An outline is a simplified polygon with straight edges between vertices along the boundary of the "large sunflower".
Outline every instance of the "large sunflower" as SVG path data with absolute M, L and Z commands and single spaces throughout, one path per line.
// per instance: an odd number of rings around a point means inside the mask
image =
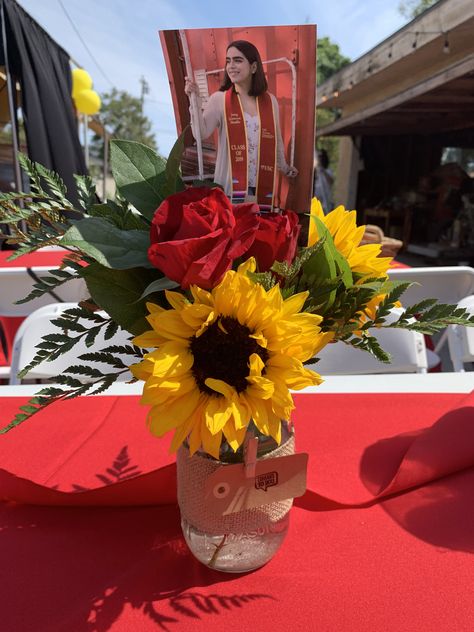
M 323 221 L 330 233 L 338 250 L 346 259 L 353 273 L 375 277 L 386 276 L 391 258 L 382 258 L 378 256 L 381 250 L 381 244 L 371 244 L 359 245 L 365 231 L 365 226 L 356 226 L 356 211 L 348 211 L 341 205 L 325 216 L 321 204 L 317 198 L 313 198 L 311 205 L 311 215 L 316 217 Z M 316 223 L 310 219 L 308 246 L 312 246 L 318 240 L 318 233 Z
M 247 426 L 253 421 L 261 433 L 272 436 L 279 444 L 281 439 L 281 420 L 289 420 L 294 404 L 289 388 L 296 390 L 321 383 L 320 375 L 302 366 L 303 362 L 313 357 L 332 337 L 333 333 L 322 333 L 319 326 L 322 319 L 318 315 L 300 312 L 307 297 L 306 291 L 283 300 L 278 284 L 268 291 L 248 277 L 247 271 L 255 271 L 255 261 L 252 257 L 235 271 L 228 271 L 219 285 L 209 292 L 191 285 L 192 302 L 178 292 L 165 293 L 172 309 L 167 310 L 150 304 L 148 320 L 153 329 L 134 339 L 135 344 L 146 348 L 157 347 L 154 351 L 146 354 L 141 362 L 130 367 L 134 376 L 145 381 L 142 403 L 151 406 L 147 421 L 153 434 L 160 436 L 174 429 L 171 449 L 176 450 L 188 437 L 191 455 L 200 448 L 218 459 L 222 439 L 226 440 L 235 452 L 243 442 Z

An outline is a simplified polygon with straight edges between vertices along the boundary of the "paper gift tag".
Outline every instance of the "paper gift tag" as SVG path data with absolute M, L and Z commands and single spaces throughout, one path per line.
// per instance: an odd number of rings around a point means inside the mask
M 308 454 L 304 453 L 290 455 L 257 461 L 254 477 L 246 477 L 244 463 L 221 466 L 207 479 L 205 493 L 205 500 L 219 515 L 226 515 L 272 503 L 302 496 L 306 489 L 306 477 Z

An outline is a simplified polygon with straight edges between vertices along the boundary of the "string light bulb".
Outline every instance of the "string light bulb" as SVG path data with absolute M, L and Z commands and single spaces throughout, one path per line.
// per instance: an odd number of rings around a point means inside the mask
M 449 54 L 450 52 L 450 46 L 448 36 L 448 34 L 445 34 L 445 39 L 443 47 L 443 53 L 445 54 Z

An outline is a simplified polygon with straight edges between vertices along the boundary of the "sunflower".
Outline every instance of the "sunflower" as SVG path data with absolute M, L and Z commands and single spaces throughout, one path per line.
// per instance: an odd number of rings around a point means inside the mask
M 153 329 L 135 338 L 134 343 L 141 347 L 157 349 L 145 354 L 143 361 L 130 367 L 134 376 L 145 381 L 141 403 L 151 406 L 147 421 L 152 434 L 160 436 L 174 429 L 171 450 L 176 451 L 184 440 L 188 439 L 191 454 L 201 449 L 218 459 L 221 441 L 226 440 L 235 452 L 243 442 L 247 427 L 252 419 L 260 432 L 281 442 L 281 420 L 289 420 L 294 405 L 290 390 L 318 384 L 322 381 L 318 374 L 304 367 L 302 362 L 311 359 L 332 337 L 333 333 L 322 333 L 319 326 L 322 317 L 301 311 L 308 294 L 304 292 L 283 300 L 278 284 L 268 291 L 252 281 L 246 273 L 255 271 L 255 260 L 251 258 L 234 271 L 228 271 L 219 285 L 209 292 L 191 285 L 192 302 L 180 293 L 167 291 L 166 296 L 172 308 L 167 310 L 152 304 L 147 305 L 151 314 L 147 318 Z
M 365 231 L 365 226 L 356 226 L 356 211 L 348 211 L 341 205 L 325 216 L 321 204 L 317 198 L 313 198 L 311 205 L 311 215 L 323 221 L 332 236 L 336 248 L 346 259 L 352 271 L 365 277 L 386 277 L 391 258 L 382 258 L 378 256 L 381 251 L 381 244 L 371 244 L 359 245 Z M 308 246 L 314 245 L 318 238 L 318 233 L 316 223 L 310 219 Z

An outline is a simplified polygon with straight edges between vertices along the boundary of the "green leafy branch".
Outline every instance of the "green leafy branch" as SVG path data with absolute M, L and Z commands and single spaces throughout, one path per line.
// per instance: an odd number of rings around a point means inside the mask
M 382 362 L 389 364 L 391 361 L 391 355 L 382 349 L 376 337 L 372 336 L 368 332 L 364 331 L 360 337 L 354 336 L 345 341 L 348 344 L 358 349 L 368 352 Z
M 467 326 L 474 326 L 474 315 L 471 315 L 466 309 L 457 307 L 456 305 L 442 304 L 437 303 L 435 299 L 427 299 L 408 308 L 397 321 L 388 326 L 413 330 L 425 334 L 432 335 L 452 324 Z
M 54 377 L 53 381 L 64 386 L 66 388 L 59 388 L 55 386 L 49 386 L 41 390 L 26 404 L 20 407 L 20 411 L 8 425 L 0 430 L 0 434 L 5 434 L 48 406 L 58 401 L 73 399 L 85 394 L 92 395 L 100 394 L 105 391 L 124 374 L 128 372 L 129 368 L 116 354 L 127 355 L 138 361 L 142 359 L 142 352 L 138 347 L 131 345 L 112 345 L 99 351 L 83 354 L 78 358 L 85 361 L 106 363 L 116 370 L 106 373 L 92 366 L 84 365 L 74 365 L 65 370 L 62 375 Z
M 88 213 L 90 208 L 97 202 L 97 195 L 95 185 L 93 179 L 88 175 L 81 176 L 74 173 L 74 179 L 76 184 L 76 188 L 80 205 L 84 212 Z
M 310 247 L 301 249 L 291 264 L 284 262 L 274 262 L 269 271 L 263 272 L 249 272 L 248 275 L 254 282 L 262 285 L 268 292 L 276 283 L 280 284 L 283 297 L 289 296 L 297 292 L 307 289 L 307 282 L 316 281 L 316 278 L 312 279 L 304 278 L 305 283 L 302 282 L 303 268 L 304 264 L 314 255 L 322 249 L 326 238 L 324 237 Z
M 100 331 L 105 327 L 104 338 L 109 339 L 117 332 L 118 326 L 114 321 L 84 307 L 78 307 L 66 310 L 56 319 L 51 320 L 51 323 L 62 331 L 62 333 L 53 333 L 44 335 L 41 341 L 35 348 L 38 350 L 30 363 L 17 374 L 20 378 L 25 377 L 29 371 L 43 362 L 56 360 L 62 355 L 68 352 L 83 339 L 86 347 L 91 347 Z M 96 324 L 92 326 L 79 322 L 82 319 Z M 70 332 L 76 332 L 78 336 L 72 336 Z
M 82 269 L 81 264 L 72 259 L 67 259 L 62 263 L 68 268 L 52 269 L 48 271 L 50 276 L 44 276 L 34 283 L 32 291 L 25 298 L 16 301 L 16 304 L 22 304 L 39 297 L 45 294 L 50 293 L 58 287 L 71 280 L 81 278 L 79 273 Z
M 363 321 L 367 320 L 372 323 L 366 311 L 369 303 L 375 297 L 388 292 L 386 299 L 387 315 L 398 299 L 395 296 L 391 298 L 391 290 L 394 283 L 383 280 L 370 280 L 366 283 L 362 283 L 346 288 L 341 292 L 337 292 L 331 310 L 325 314 L 322 325 L 323 331 L 333 331 L 337 339 L 345 340 L 355 331 L 367 329 L 366 324 L 362 325 Z
M 8 224 L 12 230 L 12 235 L 1 235 L 12 244 L 18 244 L 19 248 L 12 255 L 12 259 L 46 246 L 59 244 L 61 238 L 68 228 L 69 222 L 67 214 L 82 215 L 81 211 L 77 210 L 66 197 L 67 191 L 66 187 L 59 175 L 32 161 L 23 154 L 19 154 L 20 165 L 29 177 L 31 189 L 30 193 L 21 192 L 0 194 L 0 222 Z M 77 176 L 76 180 L 84 188 L 91 187 L 86 176 Z
M 444 329 L 449 325 L 456 324 L 466 326 L 474 326 L 474 315 L 470 315 L 468 311 L 455 305 L 438 304 L 436 299 L 426 299 L 404 309 L 403 313 L 393 322 L 386 322 L 387 318 L 410 283 L 404 282 L 389 282 L 381 283 L 372 281 L 366 284 L 374 290 L 374 296 L 385 293 L 387 286 L 394 286 L 380 303 L 377 310 L 375 319 L 369 318 L 364 306 L 370 299 L 370 294 L 366 295 L 364 286 L 354 286 L 351 290 L 361 287 L 362 291 L 358 301 L 350 290 L 346 293 L 340 314 L 336 309 L 330 319 L 325 319 L 323 328 L 336 330 L 336 338 L 354 347 L 368 352 L 384 363 L 389 363 L 391 358 L 380 346 L 376 337 L 370 334 L 370 328 L 400 328 L 425 334 L 432 335 Z M 337 329 L 337 319 L 333 322 L 339 315 L 342 325 Z M 361 325 L 361 319 L 364 315 L 366 319 Z

